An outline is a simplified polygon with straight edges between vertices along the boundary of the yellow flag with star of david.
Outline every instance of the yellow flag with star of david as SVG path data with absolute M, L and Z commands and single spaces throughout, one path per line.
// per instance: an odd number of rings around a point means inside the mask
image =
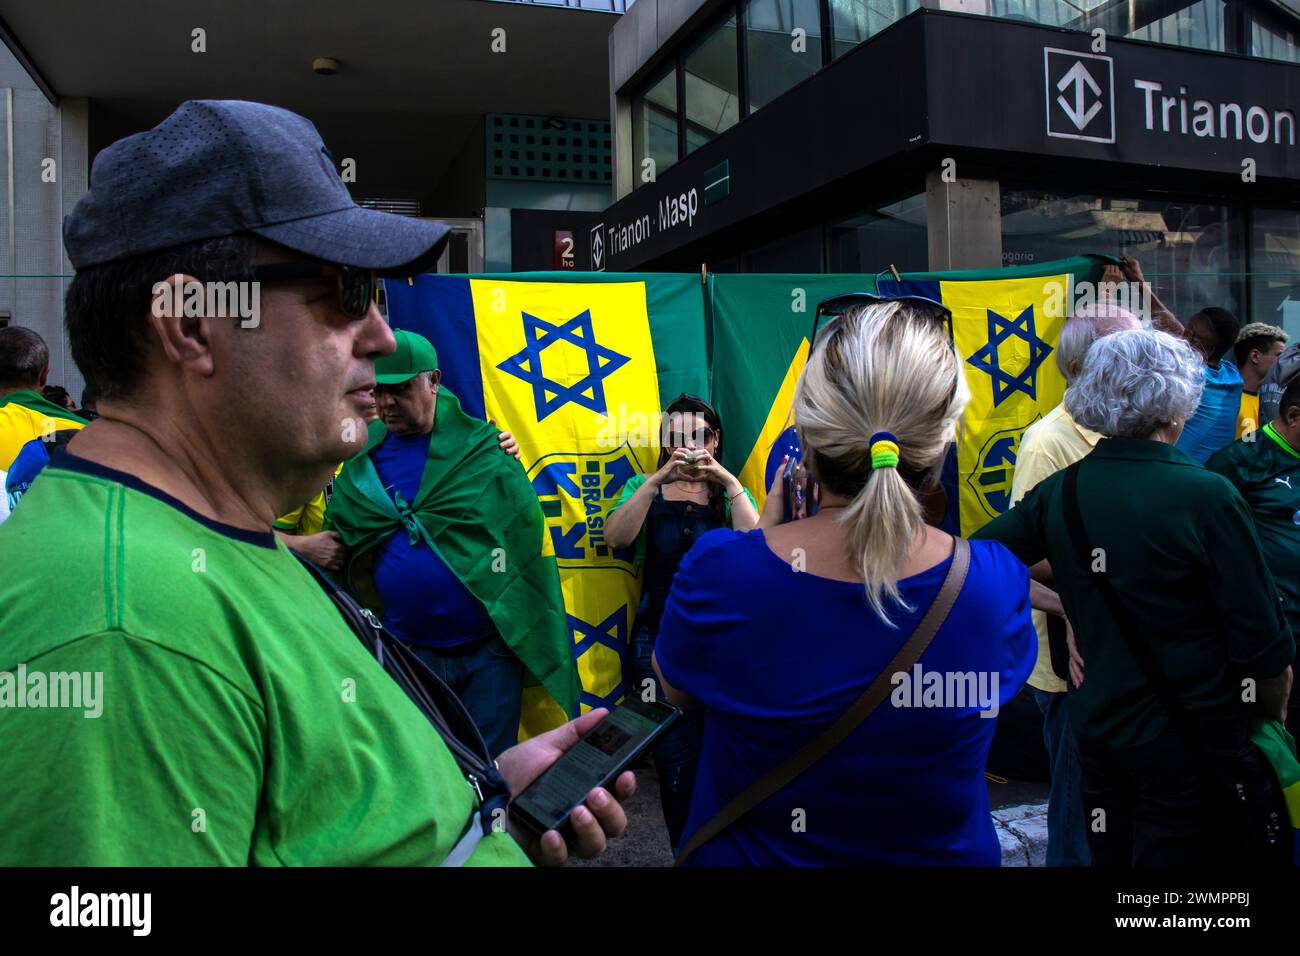
M 545 519 L 542 552 L 556 557 L 570 637 L 582 687 L 579 710 L 614 706 L 627 691 L 622 666 L 636 619 L 641 582 L 633 548 L 613 549 L 604 541 L 603 524 L 629 478 L 656 469 L 659 452 L 659 415 L 664 403 L 683 391 L 708 395 L 705 306 L 698 276 L 548 273 L 471 276 L 427 275 L 385 286 L 392 324 L 423 334 L 436 346 L 443 382 L 460 400 L 466 411 L 512 432 Z M 521 738 L 541 733 L 569 719 L 541 687 L 525 687 L 521 717 Z

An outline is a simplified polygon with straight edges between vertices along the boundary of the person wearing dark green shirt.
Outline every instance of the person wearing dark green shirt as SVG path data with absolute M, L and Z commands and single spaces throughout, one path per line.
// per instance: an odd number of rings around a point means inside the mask
M 1294 635 L 1300 634 L 1300 362 L 1292 361 L 1281 383 L 1283 392 L 1277 417 L 1257 432 L 1250 433 L 1212 456 L 1206 467 L 1230 481 L 1249 507 L 1267 565 L 1281 597 L 1283 610 Z M 1287 728 L 1293 735 L 1300 734 L 1300 696 L 1294 683 L 1287 713 Z
M 114 143 L 96 156 L 89 191 L 65 220 L 65 245 L 77 273 L 66 294 L 66 325 L 73 356 L 85 377 L 101 388 L 100 415 L 55 456 L 0 535 L 0 866 L 313 865 L 520 865 L 563 862 L 569 850 L 558 831 L 533 838 L 481 812 L 482 803 L 438 731 L 358 639 L 314 577 L 271 532 L 275 517 L 314 495 L 367 436 L 361 416 L 375 382 L 374 360 L 395 351 L 394 335 L 373 302 L 376 274 L 417 274 L 442 251 L 447 227 L 361 209 L 350 198 L 310 121 L 280 108 L 235 101 L 189 101 L 156 128 Z M 516 795 L 602 718 L 596 711 L 500 754 L 499 774 Z M 619 802 L 635 789 L 629 772 L 608 791 L 596 787 L 571 814 L 573 852 L 594 856 L 627 824 Z M 251 325 L 231 314 L 228 286 L 245 283 L 258 306 Z M 224 287 L 223 302 L 185 292 L 205 288 Z
M 1101 338 L 1088 350 L 1080 378 L 1066 391 L 1065 406 L 1074 421 L 1105 436 L 1084 460 L 1041 481 L 1013 508 L 983 527 L 974 537 L 1000 541 L 1029 566 L 1047 559 L 1084 665 L 1082 681 L 1068 692 L 1069 717 L 1083 772 L 1082 792 L 1094 865 L 1180 865 L 1240 861 L 1246 851 L 1207 751 L 1189 742 L 1171 720 L 1129 648 L 1129 640 L 1145 644 L 1182 709 L 1224 749 L 1244 745 L 1247 687 L 1258 688 L 1258 707 L 1274 718 L 1283 712 L 1295 647 L 1245 503 L 1231 485 L 1172 446 L 1197 404 L 1202 386 L 1201 362 L 1187 344 L 1161 332 L 1133 329 Z M 1077 480 L 1077 502 L 1085 538 L 1080 549 L 1072 538 L 1064 505 L 1066 483 L 1073 473 Z M 1128 619 L 1123 632 L 1107 604 L 1099 580 L 1104 573 Z

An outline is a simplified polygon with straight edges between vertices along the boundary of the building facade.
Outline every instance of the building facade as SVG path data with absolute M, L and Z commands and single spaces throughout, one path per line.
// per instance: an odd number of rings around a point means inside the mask
M 1038 262 L 1086 252 L 1136 256 L 1166 305 L 1184 317 L 1207 305 L 1227 306 L 1244 321 L 1270 321 L 1300 335 L 1300 8 L 1290 0 L 1086 0 L 1074 4 L 1051 0 L 703 0 L 641 0 L 610 32 L 610 62 L 616 201 L 588 231 L 596 268 L 776 272 L 868 272 L 982 268 Z
M 316 123 L 356 201 L 398 213 L 447 221 L 454 233 L 439 268 L 446 272 L 507 271 L 519 267 L 583 267 L 588 247 L 546 248 L 529 260 L 537 231 L 526 217 L 518 240 L 513 233 L 519 213 L 595 215 L 613 200 L 606 55 L 609 31 L 626 6 L 625 0 L 571 0 L 559 3 L 401 0 L 315 0 L 311 5 L 229 0 L 217 4 L 148 0 L 122 4 L 85 0 L 0 0 L 0 235 L 0 321 L 34 328 L 48 341 L 52 355 L 51 383 L 67 387 L 79 400 L 84 383 L 63 341 L 62 299 L 73 270 L 62 251 L 61 220 L 86 190 L 94 155 L 123 136 L 152 127 L 187 99 L 226 98 L 267 102 L 303 114 Z

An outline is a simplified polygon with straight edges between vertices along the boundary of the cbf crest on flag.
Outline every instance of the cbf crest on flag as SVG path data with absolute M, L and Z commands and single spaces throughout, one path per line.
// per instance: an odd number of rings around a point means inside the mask
M 706 284 L 695 274 L 536 273 L 465 276 L 428 275 L 384 284 L 391 324 L 424 335 L 437 347 L 444 384 L 468 412 L 513 432 L 546 521 L 544 552 L 555 554 L 581 685 L 581 709 L 613 705 L 623 696 L 622 661 L 635 618 L 641 585 L 633 548 L 612 549 L 604 542 L 603 523 L 630 477 L 654 471 L 658 458 L 661 408 L 681 391 L 708 397 L 720 413 L 727 438 L 723 463 L 761 503 L 783 454 L 800 454 L 790 417 L 793 390 L 807 358 L 816 306 L 826 298 L 851 292 L 922 295 L 947 305 L 953 312 L 953 337 L 973 397 L 942 478 L 949 502 L 944 528 L 967 536 L 1005 509 L 1023 429 L 1059 403 L 1065 385 L 1053 356 L 1062 325 L 1084 283 L 1094 288 L 1109 257 L 1085 256 L 1030 266 L 988 271 L 909 274 L 887 279 L 869 275 L 710 275 Z M 520 732 L 527 737 L 557 725 L 568 716 L 542 688 L 526 688 Z
M 438 351 L 444 386 L 457 395 L 466 411 L 513 432 L 546 520 L 544 548 L 555 553 L 582 688 L 581 709 L 613 705 L 623 696 L 622 658 L 635 618 L 640 588 L 634 548 L 615 550 L 604 543 L 603 524 L 628 479 L 654 469 L 659 454 L 659 413 L 664 400 L 684 391 L 708 395 L 705 307 L 699 276 L 544 273 L 469 277 L 425 275 L 406 282 L 389 280 L 385 287 L 391 324 L 427 336 Z M 541 687 L 525 688 L 520 733 L 528 737 L 562 723 L 568 717 Z

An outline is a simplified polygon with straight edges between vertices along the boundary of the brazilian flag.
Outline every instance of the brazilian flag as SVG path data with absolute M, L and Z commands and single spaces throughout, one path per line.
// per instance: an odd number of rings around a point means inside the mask
M 52 442 L 55 432 L 63 430 L 78 430 L 87 424 L 86 420 L 53 403 L 34 390 L 19 389 L 0 397 L 0 472 L 7 471 L 25 443 L 39 437 Z

